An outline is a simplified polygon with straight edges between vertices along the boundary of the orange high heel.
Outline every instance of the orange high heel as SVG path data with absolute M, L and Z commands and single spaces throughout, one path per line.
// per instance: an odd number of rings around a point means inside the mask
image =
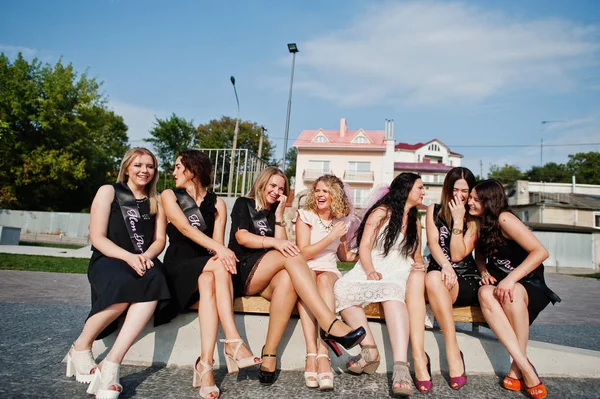
M 509 376 L 506 376 L 503 380 L 502 385 L 505 389 L 515 391 L 521 391 L 525 387 L 524 380 L 522 379 L 516 379 Z
M 530 398 L 535 399 L 542 399 L 547 397 L 547 391 L 545 386 L 540 380 L 539 384 L 535 386 L 530 388 L 526 387 L 527 392 Z

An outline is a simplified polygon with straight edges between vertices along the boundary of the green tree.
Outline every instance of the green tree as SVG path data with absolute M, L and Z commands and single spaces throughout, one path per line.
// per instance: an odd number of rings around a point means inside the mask
M 41 64 L 38 60 L 26 61 L 20 53 L 12 63 L 4 54 L 0 54 L 0 183 L 0 205 L 18 209 L 70 211 L 79 211 L 88 207 L 99 185 L 114 181 L 119 162 L 127 147 L 127 128 L 122 118 L 107 110 L 105 98 L 100 94 L 100 83 L 84 74 L 79 75 L 70 64 L 65 66 L 60 59 L 55 65 Z
M 197 144 L 199 148 L 210 149 L 231 149 L 232 147 L 235 124 L 236 119 L 226 116 L 222 116 L 219 120 L 215 119 L 209 121 L 208 123 L 199 125 L 197 129 Z M 255 122 L 247 121 L 241 121 L 239 127 L 237 145 L 237 149 L 249 149 L 255 156 L 258 152 L 259 143 L 261 132 L 261 126 Z M 265 160 L 271 159 L 274 154 L 274 147 L 265 132 L 263 140 L 263 144 L 261 158 Z
M 587 153 L 578 153 L 573 155 L 569 155 L 569 160 L 566 165 L 571 174 L 576 176 L 577 183 L 588 184 L 600 184 L 600 153 L 596 152 L 589 152 Z
M 294 179 L 296 174 L 297 154 L 297 150 L 294 146 L 288 150 L 286 157 L 286 161 L 287 165 L 285 172 L 285 174 L 290 182 L 291 185 L 291 181 L 293 177 Z
M 192 120 L 188 121 L 183 118 L 179 117 L 173 113 L 169 118 L 163 119 L 156 118 L 154 125 L 150 132 L 151 138 L 144 141 L 151 143 L 160 162 L 162 171 L 171 171 L 178 153 L 183 150 L 197 147 L 196 130 Z
M 505 165 L 501 167 L 497 165 L 492 164 L 489 171 L 488 176 L 489 179 L 495 179 L 499 181 L 504 184 L 510 184 L 516 181 L 524 178 L 523 174 L 517 166 L 505 164 Z
M 567 167 L 563 164 L 559 164 L 552 162 L 546 164 L 542 167 L 534 166 L 530 169 L 524 173 L 524 179 L 531 181 L 538 181 L 560 183 L 570 182 L 571 178 L 571 174 Z

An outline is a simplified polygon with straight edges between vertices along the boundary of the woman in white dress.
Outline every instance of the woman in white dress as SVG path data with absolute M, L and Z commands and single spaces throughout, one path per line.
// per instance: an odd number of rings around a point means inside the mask
M 299 209 L 296 224 L 296 234 L 297 244 L 308 265 L 317 284 L 319 294 L 331 309 L 335 311 L 334 284 L 342 276 L 337 267 L 338 259 L 344 261 L 356 261 L 357 255 L 349 250 L 346 238 L 347 230 L 347 217 L 351 210 L 350 202 L 344 190 L 344 184 L 339 178 L 333 175 L 323 175 L 317 179 L 308 195 L 304 209 Z M 329 347 L 320 339 L 317 346 L 317 330 L 316 319 L 300 299 L 298 307 L 305 338 L 307 351 L 304 377 L 306 386 L 323 390 L 333 389 L 333 373 L 330 366 Z
M 367 334 L 361 345 L 362 349 L 359 355 L 349 360 L 348 369 L 355 373 L 374 373 L 379 365 L 380 358 L 362 306 L 371 303 L 378 302 L 382 303 L 391 344 L 394 363 L 392 389 L 395 394 L 407 396 L 412 393 L 412 385 L 407 358 L 409 335 L 409 322 L 405 299 L 406 282 L 412 270 L 424 270 L 420 240 L 421 226 L 417 213 L 417 205 L 421 204 L 425 193 L 423 183 L 418 175 L 411 173 L 402 173 L 393 180 L 387 193 L 371 207 L 367 211 L 357 233 L 357 241 L 359 245 L 359 260 L 353 269 L 341 278 L 335 285 L 336 309 L 352 328 L 363 326 Z

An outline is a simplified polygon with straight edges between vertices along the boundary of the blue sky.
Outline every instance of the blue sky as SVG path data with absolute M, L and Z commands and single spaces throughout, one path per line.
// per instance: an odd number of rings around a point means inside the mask
M 395 141 L 414 143 L 436 137 L 464 156 L 463 164 L 479 174 L 481 159 L 485 175 L 490 164 L 516 164 L 524 170 L 540 162 L 540 138 L 544 137 L 544 162 L 566 162 L 569 153 L 600 151 L 600 1 L 518 0 L 457 2 L 332 0 L 326 1 L 103 1 L 0 1 L 0 50 L 13 59 L 17 51 L 53 64 L 60 58 L 104 82 L 103 88 L 112 108 L 126 119 L 132 144 L 141 145 L 156 116 L 163 119 L 173 113 L 201 124 L 224 115 L 236 116 L 236 104 L 229 77 L 234 74 L 240 100 L 241 118 L 264 124 L 280 158 L 282 154 L 291 64 L 286 44 L 295 41 L 298 46 L 288 147 L 303 129 L 338 129 L 340 116 L 347 118 L 348 129 L 383 129 L 386 117 L 395 121 Z M 560 121 L 541 128 L 544 120 Z

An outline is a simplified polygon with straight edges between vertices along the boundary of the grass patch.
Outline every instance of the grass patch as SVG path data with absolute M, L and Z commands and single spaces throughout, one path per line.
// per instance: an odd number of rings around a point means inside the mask
M 0 269 L 7 270 L 16 270 L 35 271 L 48 272 L 86 274 L 90 259 L 80 258 L 53 257 L 49 256 L 27 255 L 0 253 Z
M 338 261 L 337 264 L 339 270 L 342 271 L 342 272 L 351 270 L 354 266 L 356 262 L 346 262 Z
M 600 273 L 593 273 L 591 274 L 570 274 L 573 276 L 582 277 L 593 278 L 600 279 Z
M 26 246 L 47 247 L 53 248 L 70 249 L 79 249 L 84 247 L 84 245 L 73 244 L 51 243 L 35 242 L 19 241 L 19 245 Z

